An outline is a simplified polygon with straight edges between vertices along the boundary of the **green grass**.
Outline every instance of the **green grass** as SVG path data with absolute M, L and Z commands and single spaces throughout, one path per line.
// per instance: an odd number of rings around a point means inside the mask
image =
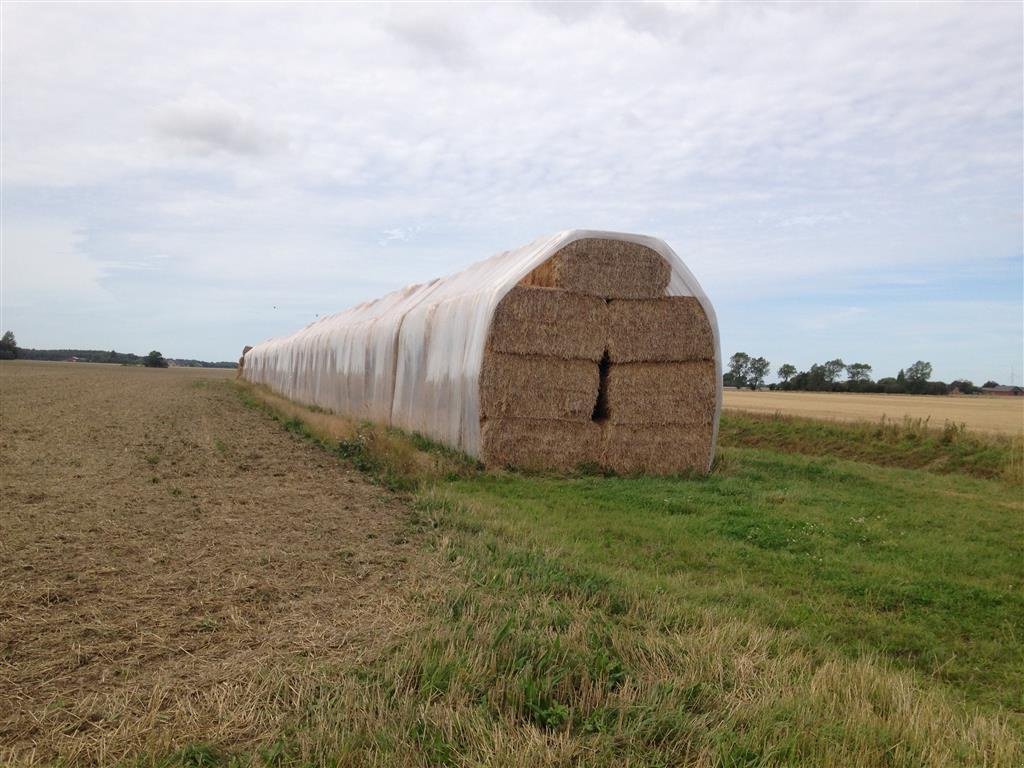
M 1000 478 L 1021 485 L 1024 481 L 1024 440 L 1003 435 L 985 435 L 969 432 L 964 426 L 948 422 L 940 429 L 931 428 L 923 419 L 883 420 L 876 422 L 836 422 L 777 414 L 771 415 L 729 411 L 723 413 L 720 423 L 719 441 L 721 445 L 761 448 L 819 456 L 841 457 L 880 465 L 919 469 L 940 473 L 954 473 L 986 478 Z
M 973 477 L 945 454 L 942 473 L 878 465 L 901 462 L 885 434 L 876 439 L 887 447 L 860 446 L 862 462 L 772 448 L 724 447 L 711 477 L 682 478 L 561 477 L 481 472 L 469 461 L 419 438 L 331 425 L 324 414 L 304 415 L 293 407 L 287 414 L 271 408 L 287 429 L 351 460 L 387 485 L 408 491 L 415 513 L 408 523 L 430 550 L 444 587 L 423 604 L 418 626 L 373 663 L 324 672 L 315 685 L 280 682 L 292 714 L 281 737 L 254 752 L 232 754 L 206 747 L 143 764 L 185 765 L 214 756 L 218 764 L 337 765 L 935 766 L 1024 765 L 1024 503 L 1018 483 Z M 744 428 L 785 447 L 772 421 L 725 420 L 722 431 L 733 445 Z M 809 438 L 817 428 L 799 421 L 780 432 Z M 963 436 L 938 445 L 967 445 Z
M 809 649 L 826 648 L 852 659 L 870 653 L 941 682 L 969 700 L 1024 711 L 1024 591 L 1024 543 L 1019 490 L 1001 484 L 759 450 L 728 449 L 727 469 L 704 479 L 613 478 L 595 477 L 573 479 L 490 475 L 449 483 L 434 496 L 458 503 L 446 505 L 452 525 L 473 525 L 515 545 L 543 549 L 557 546 L 557 560 L 635 593 L 658 595 L 674 605 L 719 611 L 726 617 L 753 616 L 764 625 L 796 632 Z

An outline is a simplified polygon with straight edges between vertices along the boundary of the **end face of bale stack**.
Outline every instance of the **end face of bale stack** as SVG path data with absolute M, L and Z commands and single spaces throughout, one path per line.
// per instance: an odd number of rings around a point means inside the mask
M 655 251 L 643 245 L 625 241 L 600 238 L 584 238 L 568 244 L 524 278 L 521 284 L 557 289 L 604 298 L 629 299 L 651 298 L 663 295 L 669 281 L 671 272 L 669 264 Z
M 242 353 L 238 361 L 236 372 L 236 378 L 239 378 L 243 375 L 245 363 L 245 356 L 253 347 L 250 345 L 245 345 L 243 349 Z
M 677 474 L 690 471 L 705 472 L 710 464 L 717 393 L 714 335 L 710 324 L 697 298 L 664 296 L 671 269 L 656 251 L 630 242 L 585 238 L 568 245 L 527 276 L 496 306 L 480 378 L 482 456 L 487 465 L 569 470 L 588 463 L 621 473 Z

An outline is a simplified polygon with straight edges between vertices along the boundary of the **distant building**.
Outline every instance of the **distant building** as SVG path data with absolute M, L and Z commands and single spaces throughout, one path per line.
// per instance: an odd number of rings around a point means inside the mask
M 1021 386 L 1005 385 L 999 385 L 992 387 L 981 387 L 981 393 L 1000 396 L 1020 396 L 1024 395 L 1024 390 Z

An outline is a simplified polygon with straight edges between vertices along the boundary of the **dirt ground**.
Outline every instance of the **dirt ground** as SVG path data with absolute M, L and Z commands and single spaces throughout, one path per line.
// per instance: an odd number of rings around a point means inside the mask
M 1015 435 L 1024 432 L 1024 397 L 972 396 L 928 396 L 803 392 L 783 392 L 736 390 L 727 389 L 724 393 L 724 407 L 728 409 L 809 417 L 814 418 L 853 421 L 879 421 L 884 416 L 889 419 L 901 420 L 905 417 L 927 419 L 932 426 L 941 428 L 946 421 L 965 424 L 971 430 Z
M 110 763 L 129 752 L 156 752 L 197 737 L 245 746 L 276 731 L 266 713 L 288 709 L 257 704 L 290 693 L 285 689 L 306 668 L 368 659 L 410 627 L 410 604 L 431 576 L 408 527 L 408 512 L 397 499 L 327 454 L 289 434 L 264 415 L 244 407 L 229 385 L 234 371 L 183 369 L 154 370 L 116 365 L 0 362 L 0 764 L 46 762 L 59 757 L 78 763 Z

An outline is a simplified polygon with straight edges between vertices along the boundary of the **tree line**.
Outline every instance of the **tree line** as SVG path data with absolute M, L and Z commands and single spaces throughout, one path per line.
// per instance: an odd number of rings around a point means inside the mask
M 782 365 L 775 371 L 780 382 L 768 385 L 771 390 L 855 392 L 873 393 L 945 395 L 955 390 L 965 394 L 973 394 L 981 390 L 970 381 L 962 379 L 951 382 L 931 381 L 932 363 L 919 360 L 899 372 L 895 377 L 883 377 L 876 381 L 872 379 L 873 368 L 870 364 L 859 362 L 846 364 L 840 357 L 813 366 L 802 372 L 789 362 Z M 743 352 L 738 352 L 730 357 L 728 369 L 723 376 L 723 385 L 756 390 L 762 386 L 771 369 L 771 363 L 763 357 L 753 357 Z M 985 386 L 994 386 L 996 382 L 986 382 Z
M 123 353 L 112 350 L 55 349 L 45 350 L 18 347 L 14 333 L 8 330 L 0 338 L 0 360 L 11 359 L 50 361 L 64 361 L 74 358 L 80 362 L 109 363 L 125 365 L 142 365 L 148 367 L 166 368 L 171 363 L 180 367 L 225 368 L 234 368 L 238 364 L 233 361 L 211 362 L 192 359 L 166 359 L 159 351 L 153 350 L 147 355 L 142 356 L 132 353 Z

